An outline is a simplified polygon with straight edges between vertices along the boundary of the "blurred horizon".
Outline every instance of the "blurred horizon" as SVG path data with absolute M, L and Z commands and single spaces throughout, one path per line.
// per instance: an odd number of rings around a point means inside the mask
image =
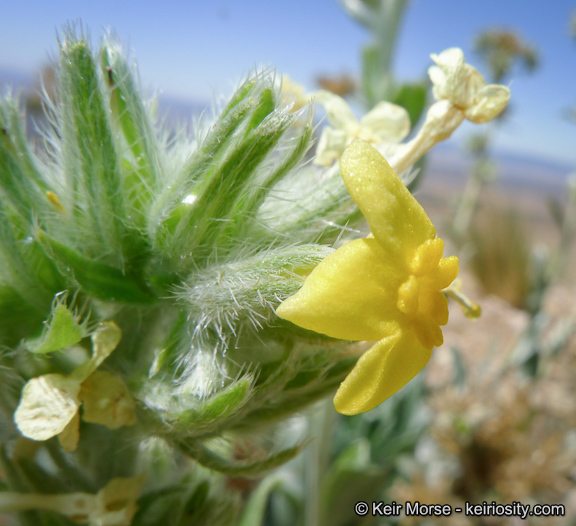
M 542 192 L 547 195 L 560 197 L 565 190 L 567 178 L 575 171 L 576 167 L 561 159 L 515 152 L 496 144 L 491 150 L 491 155 L 497 165 L 498 175 L 497 185 L 505 192 L 523 185 L 525 191 Z M 428 153 L 427 172 L 440 182 L 449 183 L 455 189 L 461 189 L 471 168 L 473 161 L 464 148 L 465 134 L 460 133 L 458 137 L 440 143 Z M 159 118 L 166 118 L 169 125 L 183 122 L 191 122 L 205 111 L 211 114 L 212 103 L 208 101 L 180 99 L 160 92 L 158 100 L 159 106 Z M 11 85 L 16 92 L 21 91 L 24 96 L 33 92 L 40 73 L 30 74 L 0 69 L 0 86 Z M 316 111 L 321 119 L 324 114 L 320 106 Z
M 279 74 L 286 74 L 309 90 L 315 89 L 318 75 L 359 77 L 362 46 L 369 42 L 369 33 L 345 13 L 337 0 L 267 4 L 264 10 L 260 2 L 249 0 L 238 3 L 222 0 L 207 4 L 168 1 L 161 6 L 145 0 L 138 3 L 104 1 L 97 3 L 66 0 L 53 5 L 31 0 L 24 3 L 10 3 L 4 6 L 0 35 L 0 75 L 27 76 L 31 79 L 55 54 L 58 34 L 67 24 L 81 28 L 95 46 L 108 27 L 118 35 L 126 51 L 136 60 L 144 91 L 157 90 L 168 100 L 203 104 L 222 94 L 228 95 L 237 81 L 255 68 L 274 67 Z M 510 116 L 494 137 L 494 151 L 547 160 L 576 167 L 576 150 L 573 146 L 576 127 L 567 117 L 576 104 L 576 67 L 576 41 L 569 26 L 576 5 L 568 0 L 558 0 L 553 6 L 534 0 L 527 0 L 519 10 L 516 3 L 485 0 L 428 2 L 411 0 L 402 22 L 393 67 L 398 81 L 422 80 L 432 62 L 429 55 L 451 47 L 461 47 L 469 62 L 488 78 L 486 64 L 474 50 L 474 38 L 485 29 L 501 29 L 515 32 L 521 40 L 537 50 L 539 67 L 531 75 L 516 65 L 504 81 L 512 91 Z M 462 144 L 472 127 L 463 125 L 449 144 Z

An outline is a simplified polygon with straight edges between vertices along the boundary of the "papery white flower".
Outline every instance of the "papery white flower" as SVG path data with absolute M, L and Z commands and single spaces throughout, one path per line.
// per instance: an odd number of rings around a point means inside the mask
M 318 145 L 314 162 L 319 165 L 328 166 L 340 157 L 346 147 L 356 138 L 375 145 L 386 144 L 398 144 L 407 136 L 410 130 L 410 121 L 407 111 L 400 106 L 387 102 L 381 102 L 358 121 L 345 99 L 325 90 L 321 90 L 313 94 L 316 101 L 325 107 L 328 120 L 333 127 L 326 126 L 323 130 Z
M 119 377 L 103 371 L 94 371 L 82 384 L 79 397 L 83 404 L 83 421 L 104 425 L 111 429 L 115 429 L 127 425 L 136 424 L 135 403 L 126 385 Z
M 47 374 L 30 380 L 25 386 L 22 392 L 22 396 L 13 418 L 18 428 L 23 435 L 34 440 L 46 440 L 62 432 L 74 417 L 80 405 L 78 397 L 82 380 L 58 374 Z
M 0 492 L 0 512 L 17 511 L 37 509 L 56 512 L 71 518 L 76 522 L 88 524 L 90 526 L 129 526 L 138 508 L 136 502 L 140 495 L 146 477 L 145 473 L 131 478 L 114 478 L 96 494 L 82 493 L 50 494 L 33 494 L 5 492 Z
M 142 487 L 146 478 L 145 473 L 138 476 L 129 478 L 117 478 L 113 479 L 102 489 L 98 493 L 95 497 L 92 506 L 88 515 L 88 521 L 90 526 L 128 526 L 132 523 L 132 519 L 138 509 L 136 502 L 141 493 Z
M 437 65 L 429 68 L 428 72 L 433 85 L 433 95 L 438 100 L 447 100 L 463 112 L 466 119 L 478 124 L 488 122 L 500 114 L 506 106 L 510 97 L 510 91 L 506 86 L 492 84 L 488 85 L 482 75 L 472 66 L 466 63 L 462 50 L 458 48 L 450 48 L 437 55 L 432 53 L 431 58 Z
M 135 423 L 135 404 L 127 388 L 119 378 L 111 377 L 105 373 L 94 373 L 98 367 L 118 345 L 121 337 L 121 330 L 112 322 L 103 322 L 92 335 L 93 351 L 92 358 L 79 366 L 69 375 L 49 374 L 31 379 L 24 387 L 19 404 L 14 414 L 14 420 L 22 435 L 34 440 L 42 441 L 58 435 L 62 445 L 66 451 L 73 451 L 77 446 L 79 435 L 79 409 L 82 402 L 87 402 L 85 417 L 90 421 L 103 424 L 113 429 L 118 427 Z

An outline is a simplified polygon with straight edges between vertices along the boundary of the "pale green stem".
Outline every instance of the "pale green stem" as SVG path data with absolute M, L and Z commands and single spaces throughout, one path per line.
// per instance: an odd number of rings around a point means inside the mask
M 480 197 L 482 189 L 485 183 L 474 172 L 468 179 L 462 196 L 458 203 L 454 217 L 453 224 L 453 236 L 457 243 L 461 243 L 468 231 Z
M 550 274 L 553 279 L 557 279 L 561 274 L 566 266 L 575 232 L 576 232 L 576 174 L 573 174 L 568 181 L 568 186 L 569 196 L 565 214 L 562 223 L 561 237 L 559 245 L 550 265 Z
M 322 492 L 322 481 L 329 466 L 331 444 L 336 418 L 336 412 L 331 398 L 320 402 L 317 410 L 310 418 L 312 441 L 307 451 L 305 510 L 305 526 L 321 526 Z
M 403 15 L 408 4 L 408 0 L 380 0 L 376 2 L 366 2 L 355 0 L 340 0 L 340 2 L 349 15 L 363 25 L 371 32 L 373 41 L 365 47 L 363 66 L 363 89 L 368 105 L 372 107 L 381 101 L 389 99 L 393 80 L 392 63 L 395 53 L 397 40 Z
M 397 40 L 402 18 L 408 3 L 407 0 L 381 0 L 379 15 L 375 19 L 373 29 L 378 47 L 380 62 L 380 73 L 389 76 L 392 70 L 392 62 L 396 47 Z
M 68 516 L 87 516 L 94 505 L 95 495 L 84 493 L 72 493 L 64 495 L 31 494 L 24 494 L 12 492 L 0 492 L 0 512 L 11 512 L 35 509 L 58 512 Z

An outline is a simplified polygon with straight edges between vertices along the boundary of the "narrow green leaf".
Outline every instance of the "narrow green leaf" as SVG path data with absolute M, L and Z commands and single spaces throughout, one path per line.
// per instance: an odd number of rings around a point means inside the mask
M 251 132 L 241 141 L 234 145 L 223 161 L 215 166 L 213 171 L 198 190 L 197 197 L 193 204 L 189 205 L 189 210 L 183 215 L 173 236 L 175 255 L 179 257 L 184 246 L 186 251 L 198 256 L 197 250 L 202 250 L 200 257 L 206 257 L 214 244 L 221 244 L 222 240 L 218 237 L 219 233 L 225 226 L 226 221 L 235 221 L 241 224 L 249 218 L 250 212 L 233 216 L 234 203 L 251 185 L 256 183 L 257 170 L 277 144 L 290 123 L 290 117 L 274 114 L 264 120 L 260 126 Z
M 237 414 L 240 409 L 247 403 L 253 393 L 252 384 L 254 380 L 250 377 L 245 377 L 231 384 L 213 396 L 207 399 L 202 401 L 199 407 L 176 413 L 172 413 L 167 416 L 168 422 L 171 428 L 177 433 L 191 431 L 196 436 L 202 433 L 203 428 L 208 428 L 215 422 L 221 423 L 231 416 Z
M 193 157 L 181 173 L 175 175 L 156 200 L 153 206 L 149 228 L 153 234 L 159 229 L 159 234 L 163 234 L 161 223 L 169 220 L 170 215 L 189 194 L 197 192 L 197 188 L 210 172 L 215 162 L 224 155 L 233 137 L 242 127 L 253 110 L 260 87 L 258 78 L 252 78 L 243 83 L 235 92 L 233 96 L 207 134 L 201 141 Z
M 122 53 L 119 45 L 109 39 L 104 45 L 101 51 L 101 62 L 102 72 L 107 81 L 111 112 L 115 123 L 119 126 L 131 156 L 129 164 L 132 169 L 125 176 L 123 182 L 126 195 L 130 200 L 133 208 L 143 212 L 157 187 L 158 181 L 157 167 L 159 166 L 159 154 L 155 137 L 149 115 L 145 108 L 130 67 Z
M 262 201 L 270 188 L 281 180 L 294 168 L 303 160 L 304 156 L 310 147 L 312 142 L 313 131 L 313 127 L 311 119 L 312 115 L 310 114 L 305 123 L 300 134 L 296 139 L 296 144 L 289 153 L 265 179 L 262 185 L 258 187 L 254 194 L 253 203 L 246 206 L 250 210 L 256 209 Z
M 8 98 L 0 100 L 0 190 L 4 194 L 21 217 L 32 224 L 33 216 L 46 207 L 47 203 L 45 192 L 48 188 L 37 166 L 37 162 L 28 146 L 21 113 L 19 110 L 17 101 Z
M 405 108 L 409 115 L 412 128 L 414 128 L 421 116 L 426 106 L 427 100 L 427 94 L 429 86 L 428 81 L 421 82 L 405 83 L 401 85 L 391 101 L 392 102 Z
M 142 280 L 123 272 L 119 269 L 93 260 L 84 256 L 75 250 L 55 240 L 40 230 L 37 234 L 38 240 L 47 252 L 51 256 L 59 263 L 63 273 L 71 275 L 87 293 L 99 299 L 107 301 L 116 301 L 130 303 L 152 303 L 156 299 L 153 293 Z
M 264 89 L 256 108 L 252 114 L 249 124 L 246 131 L 246 135 L 261 124 L 264 119 L 271 113 L 274 111 L 276 105 L 275 96 L 275 91 L 269 87 Z
M 40 246 L 32 239 L 30 227 L 20 216 L 14 213 L 12 207 L 5 203 L 0 194 L 0 275 L 31 308 L 42 313 L 44 317 L 48 314 L 50 304 L 55 293 L 64 289 L 62 277 L 53 263 L 46 255 Z
M 101 250 L 114 255 L 119 266 L 124 263 L 123 247 L 126 234 L 126 214 L 124 196 L 117 160 L 117 154 L 109 124 L 107 110 L 103 100 L 98 72 L 87 42 L 75 39 L 74 35 L 68 35 L 61 44 L 60 55 L 60 95 L 65 104 L 61 104 L 63 123 L 63 136 L 62 157 L 67 184 L 67 194 L 60 197 L 65 209 L 72 211 L 81 225 L 86 229 L 86 243 L 92 244 Z
M 262 524 L 270 494 L 278 487 L 282 485 L 284 481 L 280 476 L 273 474 L 263 480 L 258 486 L 250 495 L 238 522 L 238 526 L 258 526 Z
M 302 161 L 312 142 L 313 127 L 310 114 L 299 135 L 293 139 L 296 143 L 283 158 L 279 161 L 275 167 L 271 167 L 270 171 L 259 184 L 250 186 L 245 193 L 239 196 L 230 214 L 231 217 L 239 217 L 243 214 L 247 219 L 256 217 L 257 211 L 273 186 L 283 179 Z M 250 220 L 245 223 L 233 221 L 222 226 L 221 239 L 231 239 L 248 235 L 246 228 L 251 229 Z M 265 235 L 263 242 L 265 244 L 270 243 Z M 254 219 L 253 223 L 260 225 L 258 221 Z M 257 235 L 257 239 L 262 237 Z
M 258 86 L 259 77 L 255 76 L 244 81 L 234 93 L 222 112 L 219 119 L 224 119 L 235 110 L 238 105 L 239 104 L 249 98 L 250 96 Z
M 164 187 L 152 206 L 148 224 L 148 230 L 158 249 L 162 251 L 172 249 L 171 243 L 174 231 L 180 222 L 183 215 L 189 210 L 190 206 L 183 203 L 188 195 L 197 195 L 199 187 L 213 169 L 215 164 L 226 152 L 233 135 L 237 132 L 252 109 L 253 102 L 250 98 L 246 100 L 236 101 L 232 108 L 228 108 L 225 116 L 218 119 L 207 136 L 203 141 L 190 163 Z
M 306 444 L 301 444 L 292 448 L 286 449 L 262 459 L 252 462 L 240 462 L 225 458 L 204 446 L 192 441 L 178 441 L 176 444 L 183 452 L 194 459 L 203 466 L 208 468 L 230 476 L 254 476 L 275 468 L 287 462 L 299 454 Z

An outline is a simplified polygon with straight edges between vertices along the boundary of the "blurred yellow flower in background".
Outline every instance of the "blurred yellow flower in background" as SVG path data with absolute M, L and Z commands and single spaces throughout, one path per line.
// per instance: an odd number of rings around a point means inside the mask
M 444 243 L 439 239 L 428 216 L 381 154 L 366 142 L 355 139 L 342 155 L 340 163 L 342 176 L 351 195 L 370 225 L 372 232 L 368 237 L 348 242 L 321 262 L 308 277 L 300 291 L 286 300 L 276 311 L 279 316 L 307 329 L 337 338 L 360 341 L 378 341 L 360 359 L 338 390 L 334 402 L 338 412 L 351 415 L 371 410 L 408 383 L 428 363 L 433 347 L 443 344 L 441 327 L 448 322 L 448 300 L 441 291 L 452 283 L 458 273 L 458 257 L 442 258 Z

